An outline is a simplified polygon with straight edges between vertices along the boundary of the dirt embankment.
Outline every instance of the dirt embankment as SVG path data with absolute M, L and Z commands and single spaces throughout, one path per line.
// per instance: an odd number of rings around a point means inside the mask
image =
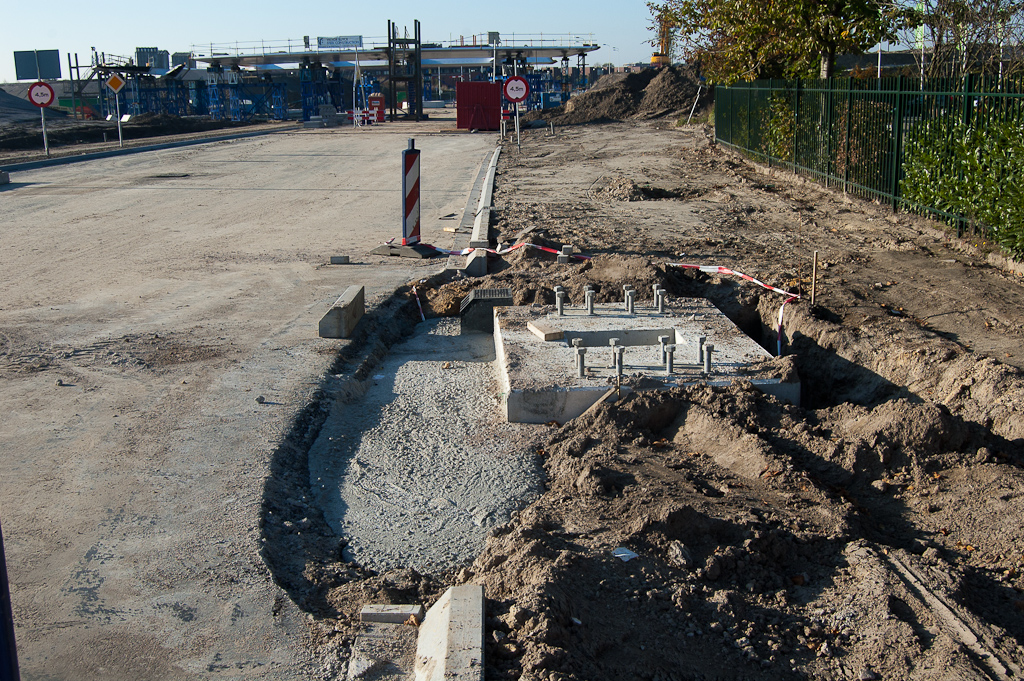
M 805 295 L 810 285 L 810 254 L 819 251 L 818 306 L 801 299 L 785 307 L 782 370 L 796 370 L 803 384 L 802 406 L 783 404 L 745 384 L 638 393 L 564 425 L 553 425 L 550 441 L 535 452 L 549 476 L 543 497 L 493 533 L 478 559 L 447 574 L 334 575 L 319 591 L 326 618 L 316 638 L 342 658 L 359 603 L 375 599 L 432 599 L 451 582 L 476 582 L 487 587 L 487 679 L 918 679 L 1013 678 L 1024 665 L 1024 474 L 1024 373 L 1019 369 L 1024 287 L 1012 276 L 986 266 L 981 254 L 942 235 L 932 223 L 854 201 L 792 178 L 766 175 L 718 151 L 701 128 L 678 130 L 668 120 L 575 128 L 558 136 L 526 134 L 522 154 L 503 154 L 497 192 L 499 241 L 575 245 L 595 258 L 562 267 L 540 251 L 522 249 L 503 259 L 485 279 L 420 284 L 429 313 L 454 314 L 463 295 L 473 287 L 512 287 L 516 304 L 551 305 L 557 283 L 578 303 L 585 285 L 596 287 L 598 301 L 617 300 L 623 284 L 632 284 L 642 297 L 658 281 L 674 296 L 706 296 L 765 347 L 775 350 L 781 297 L 737 278 L 671 267 L 669 261 L 724 265 Z M 637 555 L 626 562 L 612 553 L 622 547 Z
M 527 122 L 541 117 L 558 125 L 573 125 L 600 122 L 655 118 L 692 107 L 697 97 L 699 83 L 694 71 L 690 68 L 672 66 L 659 69 L 648 69 L 635 73 L 606 75 L 590 90 L 574 97 L 561 107 L 531 112 L 524 117 Z M 712 99 L 705 90 L 702 99 L 709 106 Z

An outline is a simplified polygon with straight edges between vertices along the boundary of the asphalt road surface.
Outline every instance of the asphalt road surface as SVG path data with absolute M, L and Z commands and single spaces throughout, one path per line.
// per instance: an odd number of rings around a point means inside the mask
M 383 126 L 375 130 L 301 131 L 12 173 L 11 184 L 0 188 L 0 411 L 0 513 L 7 555 L 23 679 L 316 678 L 318 663 L 306 652 L 303 614 L 273 582 L 260 556 L 258 517 L 269 457 L 344 341 L 318 339 L 318 319 L 347 285 L 365 284 L 369 305 L 408 280 L 436 272 L 444 262 L 368 256 L 370 248 L 400 233 L 400 153 L 412 136 L 421 150 L 424 240 L 444 245 L 441 216 L 463 213 L 478 171 L 494 145 L 491 135 L 427 134 L 424 128 Z M 353 265 L 327 267 L 330 255 L 350 255 Z

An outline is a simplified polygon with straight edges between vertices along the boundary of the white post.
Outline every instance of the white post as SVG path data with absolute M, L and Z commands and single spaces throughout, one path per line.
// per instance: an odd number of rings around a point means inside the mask
M 515 102 L 515 122 L 517 142 L 517 149 L 521 150 L 520 130 L 519 109 L 519 102 Z
M 119 93 L 115 93 L 116 114 L 117 118 L 117 122 L 119 141 L 119 147 L 123 147 L 123 141 L 122 128 L 121 115 L 119 101 Z
M 45 107 L 40 107 L 41 116 L 42 132 L 44 144 L 44 150 L 47 157 L 49 157 L 50 153 L 48 145 L 48 140 L 46 126 Z

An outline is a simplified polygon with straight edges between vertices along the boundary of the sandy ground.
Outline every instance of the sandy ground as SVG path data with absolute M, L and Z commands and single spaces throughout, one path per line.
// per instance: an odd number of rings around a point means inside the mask
M 801 406 L 783 404 L 745 385 L 639 393 L 566 424 L 550 424 L 551 436 L 532 451 L 548 474 L 544 495 L 491 535 L 475 561 L 428 574 L 401 569 L 374 576 L 344 562 L 294 576 L 293 593 L 312 595 L 314 645 L 342 666 L 359 627 L 353 619 L 363 602 L 431 602 L 448 583 L 483 583 L 487 594 L 486 671 L 487 679 L 913 679 L 1016 678 L 1024 665 L 1024 535 L 1020 530 L 1024 496 L 1024 378 L 1020 370 L 1024 291 L 1019 276 L 990 266 L 983 246 L 952 240 L 933 223 L 843 196 L 790 176 L 767 173 L 715 148 L 704 127 L 676 128 L 673 119 L 534 130 L 503 152 L 495 195 L 498 241 L 574 245 L 595 258 L 566 266 L 533 249 L 492 262 L 493 274 L 479 281 L 433 281 L 421 287 L 433 314 L 454 314 L 463 295 L 475 286 L 512 288 L 516 304 L 551 305 L 556 283 L 578 304 L 585 285 L 596 287 L 599 302 L 617 300 L 627 282 L 645 299 L 657 281 L 673 296 L 706 296 L 767 349 L 777 348 L 776 321 L 783 298 L 735 277 L 675 269 L 669 262 L 730 267 L 784 289 L 808 293 L 813 251 L 819 251 L 818 305 L 800 299 L 786 306 L 783 351 L 804 385 Z M 611 552 L 626 547 L 639 556 L 626 563 Z
M 444 263 L 366 255 L 381 240 L 399 235 L 400 152 L 414 135 L 423 154 L 423 213 L 425 237 L 443 241 L 441 216 L 463 212 L 481 163 L 486 161 L 494 139 L 467 135 L 437 136 L 411 126 L 395 131 L 310 131 L 141 154 L 17 173 L 0 191 L 5 217 L 0 236 L 0 409 L 8 415 L 0 437 L 0 502 L 23 679 L 310 678 L 319 674 L 320 661 L 307 650 L 305 615 L 277 585 L 260 554 L 264 491 L 274 459 L 350 342 L 317 339 L 317 320 L 348 284 L 364 285 L 372 307 L 406 281 L 436 272 Z M 335 254 L 351 255 L 354 264 L 332 267 L 324 264 Z

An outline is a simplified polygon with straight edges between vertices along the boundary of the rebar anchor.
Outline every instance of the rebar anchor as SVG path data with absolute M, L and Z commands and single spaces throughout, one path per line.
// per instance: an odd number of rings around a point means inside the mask
M 715 347 L 711 344 L 706 344 L 704 347 L 703 357 L 704 367 L 704 373 L 709 375 L 712 371 L 712 357 Z
M 672 375 L 673 371 L 673 358 L 676 347 L 673 343 L 665 346 L 664 350 L 665 354 L 665 371 L 666 375 Z
M 554 289 L 556 301 L 557 316 L 564 316 L 564 310 L 565 294 L 563 286 L 555 286 Z
M 573 338 L 571 342 L 575 353 L 575 363 L 577 375 L 578 378 L 584 378 L 586 373 L 585 358 L 586 348 L 581 345 L 583 339 L 577 338 Z

